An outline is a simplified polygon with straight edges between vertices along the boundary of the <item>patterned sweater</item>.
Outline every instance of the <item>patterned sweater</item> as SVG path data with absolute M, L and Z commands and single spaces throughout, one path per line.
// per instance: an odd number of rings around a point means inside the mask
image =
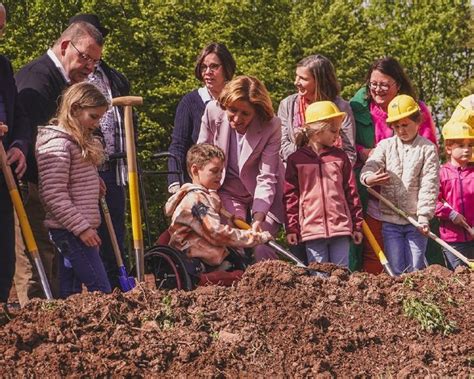
M 168 201 L 165 206 L 165 214 L 171 218 L 171 224 L 169 228 L 171 236 L 170 245 L 184 252 L 190 257 L 200 258 L 208 265 L 215 266 L 220 265 L 228 254 L 226 247 L 234 247 L 238 248 L 251 247 L 264 243 L 272 239 L 270 232 L 257 232 L 250 230 L 241 230 L 222 223 L 219 213 L 221 208 L 221 201 L 216 192 L 210 191 L 199 185 L 186 183 Z
M 390 175 L 390 183 L 381 187 L 381 194 L 393 203 L 397 208 L 402 209 L 421 223 L 427 224 L 434 214 L 439 188 L 439 161 L 436 145 L 422 136 L 418 135 L 411 144 L 405 144 L 396 136 L 380 141 L 362 169 L 361 174 L 361 182 L 365 184 L 366 178 L 381 168 Z M 380 207 L 382 221 L 404 225 L 409 223 L 405 219 L 397 215 L 381 202 Z

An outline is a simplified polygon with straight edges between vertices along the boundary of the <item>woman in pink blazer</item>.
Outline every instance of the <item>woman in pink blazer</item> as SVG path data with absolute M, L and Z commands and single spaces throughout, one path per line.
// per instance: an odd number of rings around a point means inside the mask
M 279 153 L 281 145 L 281 122 L 274 114 L 270 97 L 265 87 L 258 79 L 247 76 L 239 76 L 227 84 L 217 101 L 213 101 L 208 104 L 203 116 L 198 143 L 209 143 L 219 146 L 225 153 L 226 158 L 224 175 L 219 192 L 224 207 L 238 217 L 245 220 L 249 214 L 252 218 L 252 229 L 268 231 L 275 236 L 283 219 L 283 205 L 282 201 L 284 170 Z M 255 248 L 255 261 L 277 258 L 272 248 L 262 245 Z

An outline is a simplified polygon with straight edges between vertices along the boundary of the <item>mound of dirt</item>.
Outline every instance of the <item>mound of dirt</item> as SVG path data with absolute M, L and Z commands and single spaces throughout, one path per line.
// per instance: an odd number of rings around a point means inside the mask
M 331 265 L 316 265 L 311 268 L 326 272 L 329 277 L 311 276 L 305 271 L 278 260 L 255 265 L 246 271 L 241 281 L 233 287 L 202 287 L 192 292 L 158 291 L 141 286 L 126 294 L 115 292 L 109 295 L 95 293 L 76 295 L 65 301 L 33 301 L 11 321 L 0 329 L 0 372 L 6 377 L 29 376 L 43 377 L 60 376 L 94 377 L 101 376 L 165 376 L 234 377 L 239 376 L 290 377 L 324 376 L 355 377 L 376 376 L 399 377 L 436 375 L 441 376 L 468 376 L 474 374 L 472 311 L 474 305 L 472 297 L 473 274 L 464 268 L 453 273 L 439 266 L 431 266 L 425 271 L 394 279 L 384 274 L 376 277 L 360 273 L 353 274 Z

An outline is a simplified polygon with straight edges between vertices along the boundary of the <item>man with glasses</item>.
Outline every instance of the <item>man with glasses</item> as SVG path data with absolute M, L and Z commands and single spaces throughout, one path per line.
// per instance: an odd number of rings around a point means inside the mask
M 106 200 L 112 220 L 120 250 L 124 259 L 125 217 L 125 189 L 127 174 L 124 157 L 116 159 L 107 159 L 105 163 L 99 167 L 99 174 L 106 186 Z M 125 137 L 123 109 L 118 107 L 110 107 L 100 121 L 100 130 L 102 134 L 107 158 L 125 152 Z M 109 99 L 129 95 L 130 89 L 130 83 L 124 75 L 109 66 L 105 61 L 101 60 L 94 71 L 90 74 L 88 81 L 99 88 L 105 97 Z M 119 274 L 112 244 L 104 221 L 98 230 L 102 243 L 100 249 L 103 262 L 112 288 L 119 287 L 118 278 Z M 86 22 L 91 24 L 99 30 L 104 38 L 110 33 L 101 23 L 97 15 L 93 14 L 78 14 L 69 20 L 70 25 L 80 22 Z M 134 118 L 135 128 L 137 125 L 136 118 Z
M 37 127 L 41 125 L 47 125 L 50 119 L 55 115 L 61 94 L 66 87 L 72 84 L 84 81 L 94 70 L 101 58 L 103 42 L 103 36 L 92 24 L 82 22 L 72 24 L 65 30 L 51 48 L 43 55 L 25 66 L 17 73 L 15 77 L 19 93 L 19 100 L 26 111 L 32 123 L 34 140 L 36 139 Z M 55 275 L 56 268 L 54 262 L 55 251 L 49 241 L 47 231 L 43 224 L 45 213 L 39 199 L 37 186 L 38 180 L 37 166 L 34 157 L 34 149 L 31 149 L 28 159 L 28 168 L 26 174 L 29 195 L 26 205 L 26 209 L 46 272 L 53 292 L 57 291 L 57 281 Z M 21 306 L 32 297 L 43 297 L 40 282 L 27 272 L 32 269 L 28 261 L 17 252 L 18 260 L 22 264 L 17 264 L 15 283 Z

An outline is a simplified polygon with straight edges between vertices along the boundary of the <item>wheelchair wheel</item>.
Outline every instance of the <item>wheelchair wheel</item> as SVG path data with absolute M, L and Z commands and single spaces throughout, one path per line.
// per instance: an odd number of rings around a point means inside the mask
M 155 277 L 155 281 L 157 289 L 164 289 L 169 290 L 173 289 L 184 290 L 192 290 L 194 287 L 191 278 L 186 269 L 182 253 L 168 246 L 163 245 L 159 245 L 152 248 L 145 253 L 145 272 L 153 274 Z
M 239 270 L 245 271 L 248 266 L 250 265 L 250 261 L 249 260 L 246 256 L 242 256 L 239 252 L 231 248 L 228 248 L 229 254 L 226 258 L 226 260 L 230 262 L 232 264 L 232 268 L 226 271 L 230 271 Z

